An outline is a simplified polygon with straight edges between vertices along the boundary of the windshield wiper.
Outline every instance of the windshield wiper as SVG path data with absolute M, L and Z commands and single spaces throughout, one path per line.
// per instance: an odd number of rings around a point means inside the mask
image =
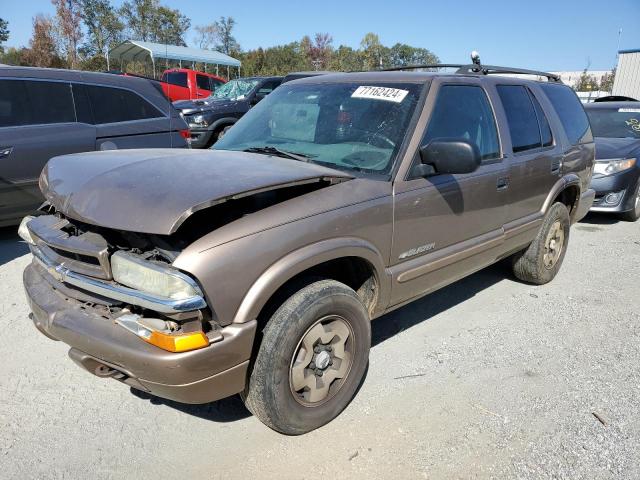
M 304 162 L 309 162 L 312 155 L 305 154 L 301 153 L 291 152 L 284 150 L 271 146 L 263 146 L 261 147 L 251 147 L 243 150 L 244 152 L 264 154 L 268 154 L 291 159 Z

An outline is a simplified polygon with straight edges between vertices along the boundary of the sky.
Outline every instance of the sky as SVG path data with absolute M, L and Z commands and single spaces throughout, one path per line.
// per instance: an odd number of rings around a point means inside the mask
M 162 4 L 178 9 L 192 19 L 192 28 L 186 37 L 187 44 L 194 45 L 194 26 L 210 23 L 222 16 L 233 16 L 237 23 L 235 35 L 243 50 L 288 43 L 317 32 L 330 33 L 335 47 L 342 44 L 357 48 L 363 36 L 370 31 L 378 34 L 382 43 L 388 47 L 398 42 L 430 49 L 445 63 L 468 63 L 471 50 L 479 51 L 483 63 L 551 71 L 564 70 L 609 70 L 615 66 L 617 49 L 640 49 L 640 0 L 537 0 L 533 1 L 503 0 L 443 0 L 343 1 L 323 0 L 311 2 L 295 1 L 228 0 L 217 2 L 202 0 L 161 0 Z M 27 46 L 31 33 L 33 16 L 39 13 L 54 14 L 50 0 L 0 0 L 0 17 L 9 21 L 10 37 L 7 46 Z M 122 0 L 112 0 L 115 5 L 120 5 Z

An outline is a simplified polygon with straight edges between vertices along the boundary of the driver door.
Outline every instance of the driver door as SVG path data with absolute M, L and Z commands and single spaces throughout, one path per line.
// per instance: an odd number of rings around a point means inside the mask
M 425 108 L 429 119 L 419 145 L 425 145 L 435 138 L 455 138 L 468 140 L 477 144 L 482 156 L 482 164 L 475 172 L 464 174 L 437 174 L 427 177 L 416 177 L 410 168 L 404 173 L 400 171 L 394 185 L 394 231 L 390 262 L 393 281 L 391 306 L 402 303 L 452 282 L 493 262 L 503 241 L 503 227 L 506 217 L 506 204 L 508 184 L 507 169 L 501 152 L 497 124 L 489 94 L 476 79 L 466 79 L 458 83 L 434 80 Z M 420 160 L 416 150 L 414 164 Z

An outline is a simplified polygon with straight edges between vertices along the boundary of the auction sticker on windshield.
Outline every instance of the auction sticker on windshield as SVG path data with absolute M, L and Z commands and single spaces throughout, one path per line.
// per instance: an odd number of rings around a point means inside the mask
M 355 98 L 371 99 L 389 101 L 399 103 L 403 101 L 403 100 L 409 92 L 406 90 L 386 87 L 364 86 L 359 86 L 350 97 Z

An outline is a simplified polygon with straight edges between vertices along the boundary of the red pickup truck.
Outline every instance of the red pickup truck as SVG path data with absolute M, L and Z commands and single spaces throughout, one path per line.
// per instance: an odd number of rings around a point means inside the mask
M 171 101 L 200 99 L 209 96 L 219 86 L 227 82 L 224 79 L 215 75 L 209 73 L 199 72 L 188 69 L 177 68 L 165 70 L 161 78 L 162 88 L 165 94 Z

